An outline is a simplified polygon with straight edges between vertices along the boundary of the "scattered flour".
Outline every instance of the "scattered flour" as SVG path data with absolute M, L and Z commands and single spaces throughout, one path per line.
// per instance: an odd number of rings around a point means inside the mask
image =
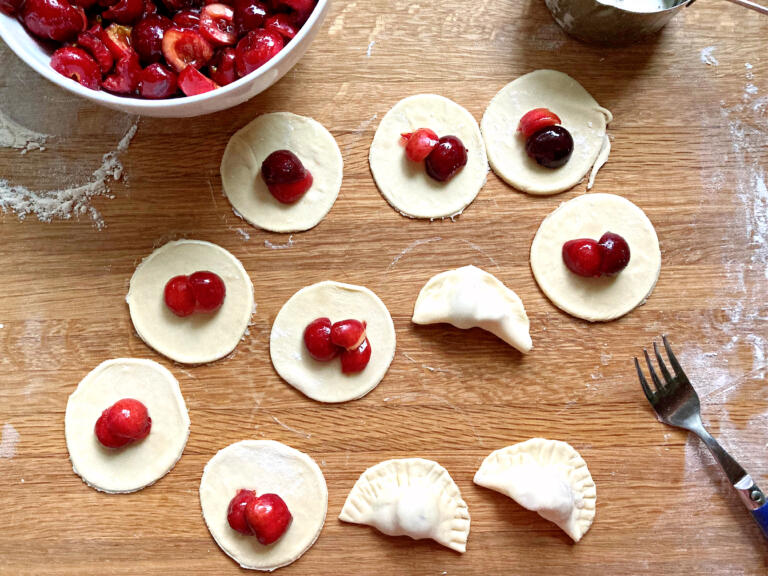
M 67 219 L 88 215 L 98 229 L 104 228 L 105 224 L 100 214 L 90 203 L 91 199 L 97 196 L 112 197 L 109 186 L 111 182 L 118 181 L 123 177 L 123 166 L 119 157 L 128 147 L 138 128 L 137 118 L 119 142 L 116 149 L 103 155 L 101 165 L 95 170 L 87 183 L 58 190 L 34 191 L 20 185 L 14 185 L 0 177 L 0 210 L 5 213 L 9 211 L 15 213 L 20 220 L 24 220 L 28 215 L 33 214 L 42 222 L 49 222 L 55 219 Z
M 268 248 L 276 250 L 287 249 L 293 247 L 294 243 L 293 239 L 293 235 L 291 234 L 286 244 L 275 244 L 266 239 L 264 242 L 264 246 Z
M 434 238 L 423 239 L 417 240 L 411 243 L 394 258 L 387 268 L 388 271 L 394 268 L 401 259 L 418 246 L 442 240 L 442 237 L 432 237 Z
M 12 459 L 16 453 L 16 446 L 20 438 L 20 436 L 16 429 L 10 424 L 6 423 L 2 429 L 2 435 L 0 438 L 0 459 L 6 458 L 7 459 Z
M 371 40 L 367 48 L 366 56 L 369 58 L 372 56 L 372 52 L 375 44 L 376 43 L 375 40 Z
M 311 438 L 312 434 L 295 429 L 285 424 L 272 414 L 271 417 L 274 421 L 276 423 L 283 428 L 289 431 L 302 436 L 306 438 Z
M 719 61 L 713 56 L 713 52 L 716 50 L 716 46 L 710 46 L 702 49 L 700 55 L 701 61 L 705 64 L 711 66 L 719 66 Z
M 236 230 L 240 235 L 243 239 L 245 241 L 249 241 L 250 239 L 250 235 L 245 229 L 241 228 L 237 228 Z
M 0 147 L 18 149 L 23 154 L 33 150 L 45 150 L 45 144 L 51 136 L 32 131 L 20 125 L 8 117 L 0 110 Z

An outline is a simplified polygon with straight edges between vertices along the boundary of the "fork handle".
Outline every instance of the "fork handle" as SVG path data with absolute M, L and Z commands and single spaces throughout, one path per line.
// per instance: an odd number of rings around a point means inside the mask
M 724 449 L 708 431 L 702 426 L 694 431 L 705 443 L 712 454 L 729 479 L 744 505 L 751 513 L 766 538 L 768 538 L 768 505 L 766 501 L 766 496 L 740 464 Z

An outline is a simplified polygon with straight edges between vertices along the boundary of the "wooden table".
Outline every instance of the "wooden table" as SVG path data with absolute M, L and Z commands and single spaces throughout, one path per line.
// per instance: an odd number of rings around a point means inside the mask
M 236 574 L 240 569 L 216 547 L 201 519 L 197 490 L 203 466 L 218 449 L 244 438 L 273 438 L 309 453 L 322 465 L 330 495 L 327 523 L 315 547 L 280 574 L 576 574 L 766 574 L 767 546 L 699 440 L 656 422 L 639 388 L 630 359 L 666 331 L 702 397 L 705 420 L 728 449 L 768 488 L 768 398 L 765 394 L 768 237 L 768 95 L 767 20 L 718 0 L 701 1 L 683 12 L 658 36 L 627 49 L 602 49 L 573 42 L 555 26 L 542 2 L 420 2 L 373 0 L 336 3 L 310 52 L 282 82 L 247 104 L 212 116 L 174 121 L 143 119 L 125 155 L 125 181 L 112 186 L 113 197 L 92 199 L 106 226 L 99 230 L 88 217 L 45 223 L 7 213 L 0 218 L 0 428 L 0 571 L 3 575 L 166 574 Z M 398 215 L 379 195 L 368 170 L 367 151 L 379 119 L 397 101 L 407 95 L 432 91 L 453 98 L 479 117 L 500 87 L 527 71 L 550 67 L 572 74 L 612 113 L 613 152 L 593 191 L 622 194 L 643 208 L 657 228 L 664 256 L 660 281 L 647 304 L 617 322 L 592 325 L 562 314 L 538 290 L 527 263 L 530 243 L 540 221 L 561 202 L 585 192 L 585 184 L 557 197 L 530 197 L 511 190 L 492 174 L 475 202 L 454 222 L 411 221 Z M 105 359 L 126 356 L 154 358 L 170 368 L 180 381 L 193 421 L 189 443 L 177 468 L 155 485 L 131 496 L 109 496 L 89 489 L 73 474 L 64 441 L 63 418 L 67 398 L 84 374 Z M 231 357 L 211 365 L 190 369 L 170 363 L 146 347 L 134 333 L 123 297 L 136 262 L 165 241 L 186 236 L 217 242 L 240 258 L 253 279 L 258 307 L 250 333 Z M 271 324 L 283 302 L 299 288 L 325 278 L 364 284 L 381 296 L 394 317 L 399 345 L 390 371 L 379 387 L 361 400 L 331 407 L 313 402 L 283 382 L 271 367 L 267 346 Z M 260 113 L 278 109 L 312 116 L 333 131 L 345 156 L 345 179 L 336 206 L 315 230 L 290 237 L 253 229 L 236 217 L 221 192 L 218 164 L 229 135 Z M 0 108 L 31 129 L 54 134 L 45 152 L 0 149 L 0 176 L 39 189 L 87 178 L 133 120 L 82 102 L 49 85 L 1 46 Z M 385 537 L 371 528 L 341 524 L 336 517 L 351 486 L 365 468 L 384 459 L 411 456 L 436 459 L 451 472 L 471 510 L 472 524 L 467 554 L 459 555 L 430 541 Z M 489 451 L 535 436 L 566 440 L 586 458 L 598 488 L 597 520 L 578 546 L 554 526 L 505 497 L 472 484 L 473 473 Z M 484 331 L 412 326 L 410 316 L 418 290 L 432 274 L 471 262 L 495 274 L 521 296 L 529 313 L 535 349 L 524 357 Z M 703 63 L 709 52 L 720 65 Z

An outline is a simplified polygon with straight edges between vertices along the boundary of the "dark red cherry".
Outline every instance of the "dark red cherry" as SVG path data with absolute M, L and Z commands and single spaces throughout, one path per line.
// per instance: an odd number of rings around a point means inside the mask
M 626 268 L 630 260 L 630 249 L 625 239 L 619 235 L 611 232 L 607 232 L 600 238 L 599 243 L 603 250 L 603 259 L 601 265 L 601 272 L 605 275 L 612 275 L 617 273 Z
M 548 126 L 540 129 L 529 138 L 526 143 L 526 152 L 528 156 L 542 166 L 553 169 L 558 168 L 566 164 L 572 155 L 574 144 L 573 139 L 569 131 L 563 126 L 555 125 L 557 126 Z
M 332 360 L 339 354 L 340 350 L 337 346 L 332 343 L 331 336 L 332 323 L 329 318 L 317 318 L 308 324 L 303 335 L 305 345 L 310 355 L 314 359 L 322 362 L 326 362 Z
M 444 182 L 453 178 L 467 163 L 467 150 L 460 139 L 456 136 L 448 135 L 440 138 L 437 144 L 432 150 L 426 158 L 425 163 L 426 170 L 428 175 L 437 181 Z
M 159 99 L 168 98 L 174 95 L 178 91 L 177 75 L 167 67 L 159 63 L 153 63 L 143 70 L 140 76 L 139 87 L 139 93 L 143 98 L 152 99 Z
M 196 310 L 204 312 L 212 312 L 218 310 L 222 305 L 226 295 L 226 288 L 224 283 L 220 276 L 212 272 L 206 271 L 198 271 L 189 276 L 189 284 L 196 301 Z
M 39 38 L 65 42 L 75 39 L 78 34 L 86 29 L 87 19 L 83 10 L 74 6 L 67 0 L 26 0 L 21 9 L 21 18 L 28 30 Z
M 281 203 L 289 204 L 298 201 L 309 189 L 314 181 L 311 174 L 304 166 L 299 158 L 293 153 L 287 150 L 279 150 L 272 153 L 263 161 L 261 169 L 262 176 L 271 194 Z
M 562 248 L 562 257 L 565 265 L 573 273 L 583 277 L 596 277 L 600 276 L 603 257 L 603 249 L 598 242 L 592 239 L 583 238 L 567 241 Z
M 164 32 L 173 26 L 173 22 L 167 17 L 160 15 L 149 15 L 137 23 L 133 28 L 131 35 L 132 45 L 144 65 L 160 62 L 163 56 L 162 47 L 162 43 Z
M 280 52 L 284 45 L 284 39 L 280 34 L 272 30 L 258 29 L 249 33 L 239 41 L 236 47 L 236 66 L 239 77 L 242 77 L 256 70 L 265 64 Z
M 251 31 L 262 27 L 267 16 L 268 10 L 264 3 L 257 0 L 235 0 L 234 5 L 234 21 L 238 35 L 241 36 Z
M 65 46 L 55 51 L 51 58 L 51 64 L 52 68 L 64 76 L 72 79 L 84 86 L 93 90 L 99 90 L 101 81 L 101 70 L 95 59 L 83 49 L 71 46 Z

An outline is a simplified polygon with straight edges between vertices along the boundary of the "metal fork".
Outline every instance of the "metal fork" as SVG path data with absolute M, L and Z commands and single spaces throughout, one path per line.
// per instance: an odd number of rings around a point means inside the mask
M 668 425 L 685 429 L 697 435 L 706 445 L 726 475 L 742 501 L 760 527 L 765 537 L 768 538 L 768 506 L 766 496 L 740 464 L 733 459 L 705 428 L 701 419 L 699 397 L 681 367 L 672 351 L 666 336 L 662 336 L 665 349 L 674 373 L 671 375 L 654 341 L 653 346 L 654 352 L 663 381 L 658 376 L 647 350 L 643 351 L 648 369 L 655 388 L 650 388 L 636 356 L 634 360 L 638 376 L 644 392 L 660 421 Z

